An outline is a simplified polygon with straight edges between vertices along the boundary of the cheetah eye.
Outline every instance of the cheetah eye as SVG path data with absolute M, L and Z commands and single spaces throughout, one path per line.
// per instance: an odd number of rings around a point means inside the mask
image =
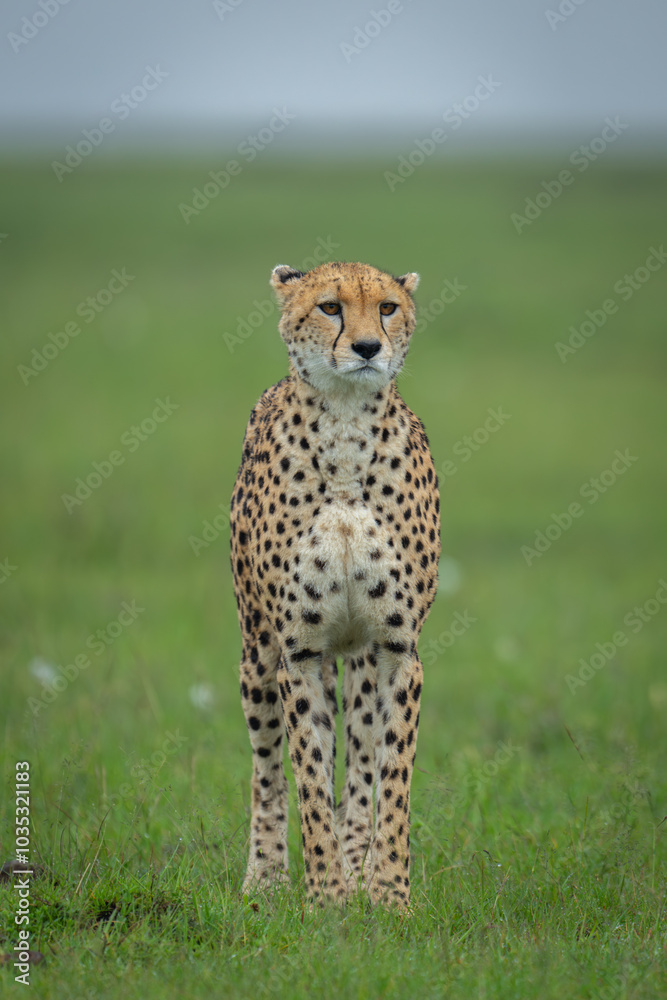
M 384 302 L 379 305 L 379 310 L 381 314 L 387 316 L 391 315 L 396 311 L 397 305 L 393 303 L 388 302 Z
M 320 304 L 319 307 L 325 314 L 331 316 L 336 315 L 340 313 L 341 309 L 340 303 L 334 302 L 326 302 Z

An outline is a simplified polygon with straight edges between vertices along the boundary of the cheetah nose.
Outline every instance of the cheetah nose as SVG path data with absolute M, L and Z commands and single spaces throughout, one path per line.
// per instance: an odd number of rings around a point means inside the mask
M 363 358 L 368 360 L 375 356 L 380 351 L 381 345 L 379 340 L 361 340 L 351 345 L 353 350 Z

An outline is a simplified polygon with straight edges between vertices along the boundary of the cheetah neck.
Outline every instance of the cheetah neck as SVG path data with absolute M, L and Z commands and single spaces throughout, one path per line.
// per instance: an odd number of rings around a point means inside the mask
M 296 400 L 304 420 L 315 433 L 312 443 L 317 456 L 320 472 L 332 490 L 346 493 L 365 476 L 374 460 L 375 446 L 387 424 L 389 411 L 396 401 L 398 394 L 393 382 L 378 391 L 364 392 L 357 391 L 333 397 L 313 388 L 296 376 L 294 385 Z

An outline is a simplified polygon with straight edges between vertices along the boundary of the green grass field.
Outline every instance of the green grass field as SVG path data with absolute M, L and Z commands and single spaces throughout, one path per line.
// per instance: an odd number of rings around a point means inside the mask
M 32 995 L 42 998 L 291 997 L 358 998 L 653 998 L 663 994 L 666 970 L 666 839 L 667 581 L 664 294 L 666 270 L 659 260 L 667 222 L 666 170 L 658 165 L 594 164 L 518 234 L 511 220 L 565 164 L 429 163 L 391 192 L 382 173 L 395 165 L 256 162 L 186 224 L 179 210 L 225 161 L 83 165 L 59 184 L 47 163 L 5 165 L 0 172 L 0 266 L 3 285 L 1 566 L 3 791 L 0 808 L 1 863 L 15 857 L 15 763 L 31 763 L 31 947 L 45 956 L 30 972 Z M 415 335 L 400 391 L 425 422 L 443 488 L 442 588 L 421 637 L 425 684 L 412 805 L 413 915 L 407 919 L 354 901 L 343 911 L 310 913 L 305 905 L 295 795 L 291 801 L 291 889 L 271 901 L 244 900 L 239 893 L 246 856 L 251 758 L 238 692 L 239 641 L 228 561 L 227 507 L 249 411 L 262 391 L 287 371 L 267 279 L 273 264 L 303 265 L 317 253 L 423 275 L 417 298 L 425 321 Z M 17 940 L 17 890 L 0 881 L 0 953 L 10 954 Z M 7 992 L 21 989 L 10 960 L 0 971 Z M 588 320 L 578 350 L 556 349 Z

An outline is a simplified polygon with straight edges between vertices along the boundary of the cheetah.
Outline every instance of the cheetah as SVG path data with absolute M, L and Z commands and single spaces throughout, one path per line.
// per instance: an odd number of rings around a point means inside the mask
M 241 694 L 253 758 L 250 852 L 243 890 L 266 889 L 288 878 L 287 834 L 288 786 L 283 767 L 283 737 L 285 733 L 298 793 L 307 895 L 322 904 L 328 897 L 340 901 L 362 887 L 376 904 L 409 906 L 409 798 L 418 729 L 423 670 L 417 651 L 417 639 L 436 593 L 440 538 L 440 508 L 438 482 L 423 425 L 401 399 L 396 384 L 415 325 L 416 272 L 397 277 L 361 263 L 326 263 L 305 273 L 281 264 L 270 276 L 281 311 L 279 330 L 289 353 L 289 375 L 262 395 L 249 420 L 231 506 L 232 567 L 242 639 Z M 343 696 L 346 776 L 339 805 L 334 804 L 334 778 L 337 657 L 344 661 Z

